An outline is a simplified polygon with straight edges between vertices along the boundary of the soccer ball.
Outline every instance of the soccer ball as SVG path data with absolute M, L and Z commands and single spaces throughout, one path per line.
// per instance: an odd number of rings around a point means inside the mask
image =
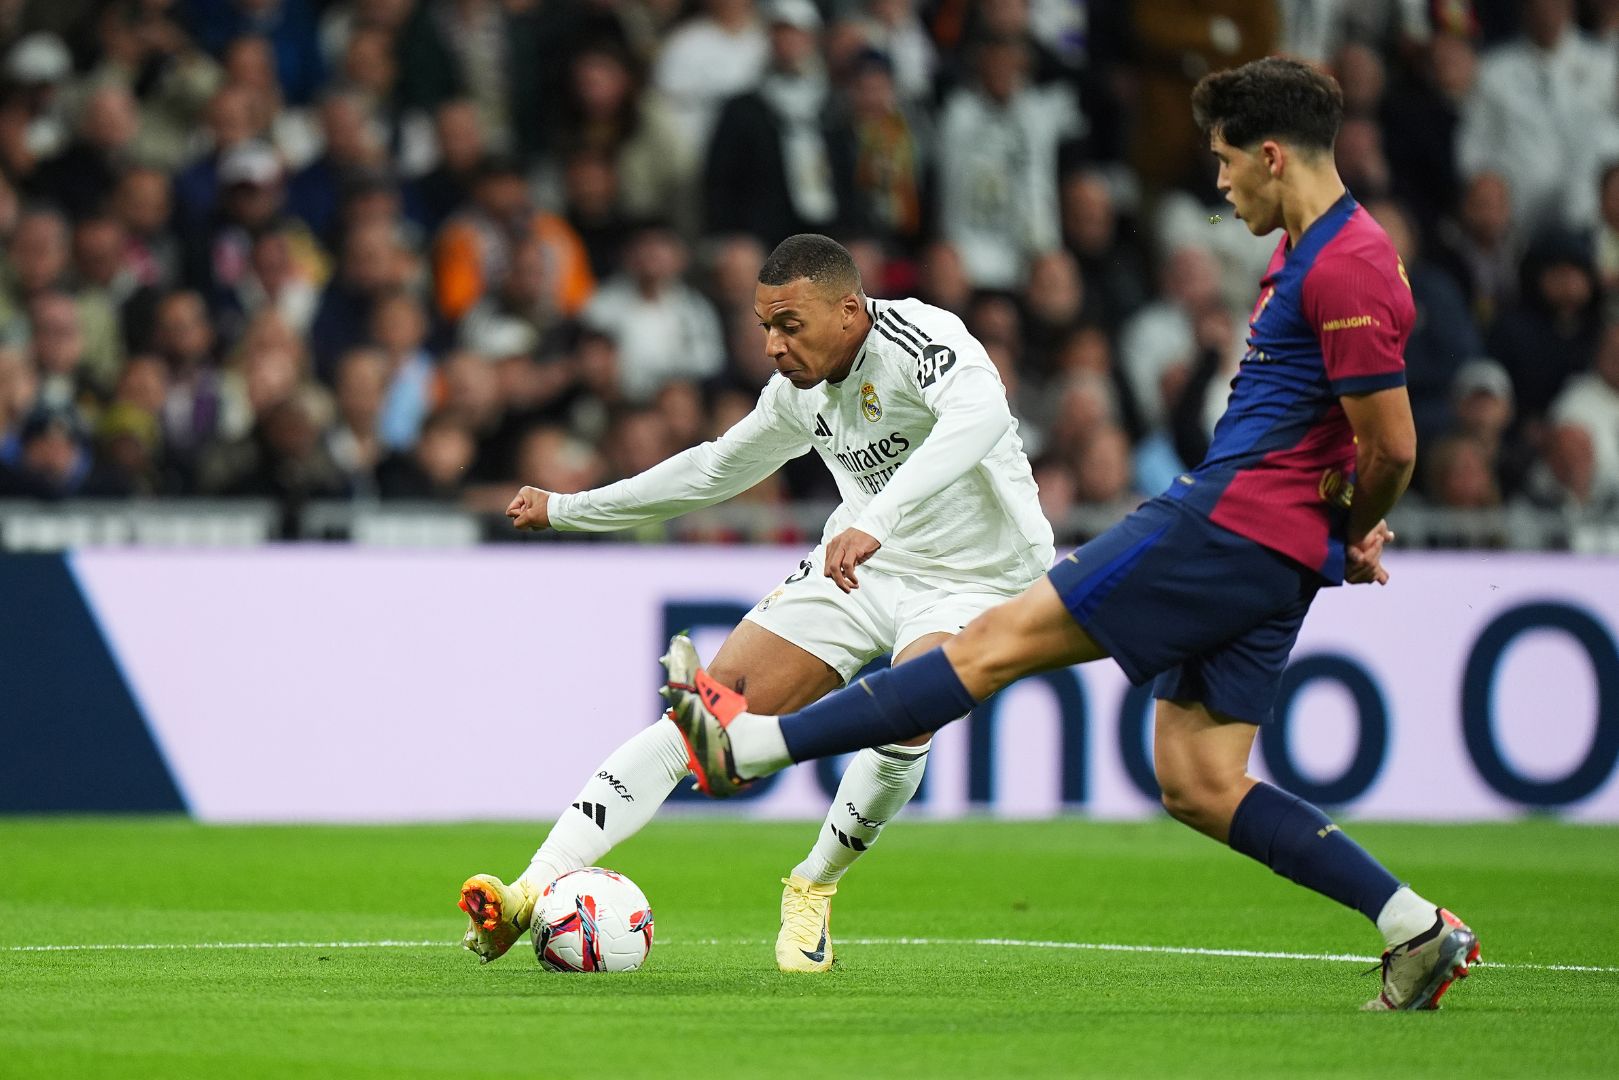
M 653 940 L 653 913 L 643 893 L 630 879 L 614 871 L 593 867 L 568 872 L 546 886 L 537 904 L 530 931 L 538 960 L 546 970 L 562 972 L 626 972 L 638 969 L 649 955 Z

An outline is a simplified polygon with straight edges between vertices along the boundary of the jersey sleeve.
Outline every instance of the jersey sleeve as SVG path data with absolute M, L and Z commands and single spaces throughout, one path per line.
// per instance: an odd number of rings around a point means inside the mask
M 1304 279 L 1302 308 L 1319 342 L 1331 391 L 1336 396 L 1366 393 L 1405 385 L 1404 347 L 1414 320 L 1414 305 L 1404 267 L 1390 251 L 1390 265 L 1386 271 L 1362 255 L 1322 255 Z
M 575 494 L 555 494 L 549 502 L 551 525 L 561 531 L 609 531 L 656 523 L 727 500 L 761 482 L 787 461 L 806 452 L 810 446 L 808 432 L 791 415 L 783 400 L 785 381 L 776 377 L 767 385 L 754 409 L 718 438 L 688 449 L 637 475 L 597 489 Z
M 1003 383 L 982 346 L 962 329 L 958 334 L 942 335 L 923 346 L 913 374 L 916 389 L 928 409 L 938 418 L 933 428 L 887 484 L 850 524 L 885 544 L 908 512 L 918 504 L 945 489 L 984 460 L 1013 425 Z

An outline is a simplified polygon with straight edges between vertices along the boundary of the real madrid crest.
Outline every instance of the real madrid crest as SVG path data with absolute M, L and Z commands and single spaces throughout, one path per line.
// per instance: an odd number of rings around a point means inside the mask
M 866 420 L 874 423 L 882 418 L 882 407 L 874 386 L 869 382 L 864 382 L 861 387 L 861 400 L 863 412 Z

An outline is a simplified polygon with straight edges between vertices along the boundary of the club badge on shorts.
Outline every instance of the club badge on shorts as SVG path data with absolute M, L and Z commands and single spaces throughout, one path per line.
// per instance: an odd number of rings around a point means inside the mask
M 882 418 L 882 407 L 874 386 L 869 381 L 861 385 L 861 402 L 866 421 L 875 423 Z

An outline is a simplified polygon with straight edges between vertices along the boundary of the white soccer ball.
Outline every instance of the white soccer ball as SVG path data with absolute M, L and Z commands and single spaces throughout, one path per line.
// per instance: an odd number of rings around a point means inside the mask
M 538 961 L 547 970 L 563 972 L 629 972 L 643 965 L 653 944 L 653 912 L 643 893 L 631 880 L 615 871 L 592 867 L 566 873 L 545 887 L 538 902 L 530 929 Z

